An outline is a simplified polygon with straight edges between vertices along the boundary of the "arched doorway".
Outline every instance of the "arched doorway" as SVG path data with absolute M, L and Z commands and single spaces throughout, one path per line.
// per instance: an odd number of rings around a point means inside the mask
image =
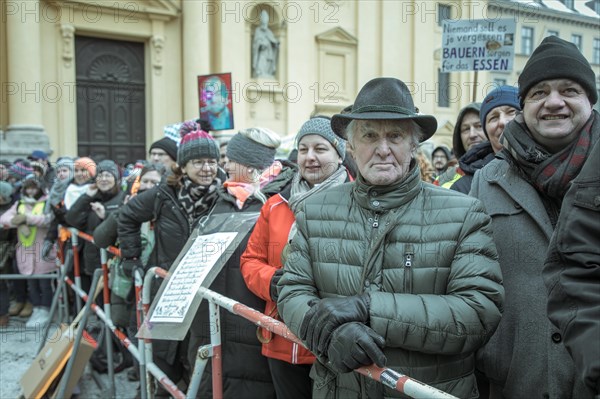
M 76 36 L 75 44 L 76 52 L 77 122 L 78 156 L 91 156 L 94 160 L 111 159 L 122 164 L 140 159 L 145 159 L 145 139 L 146 135 L 145 120 L 145 86 L 144 63 L 144 44 L 140 43 Z

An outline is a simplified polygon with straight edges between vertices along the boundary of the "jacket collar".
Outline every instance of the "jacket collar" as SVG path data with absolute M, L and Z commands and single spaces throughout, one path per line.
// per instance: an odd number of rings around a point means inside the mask
M 368 184 L 360 174 L 354 184 L 353 194 L 356 201 L 361 207 L 378 212 L 382 212 L 399 207 L 411 201 L 419 192 L 422 184 L 419 167 L 413 161 L 413 166 L 402 180 L 392 185 L 386 186 L 379 186 Z

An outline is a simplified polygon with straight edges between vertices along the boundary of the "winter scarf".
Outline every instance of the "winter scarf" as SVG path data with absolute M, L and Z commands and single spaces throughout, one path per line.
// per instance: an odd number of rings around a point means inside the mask
M 65 207 L 68 211 L 71 207 L 81 195 L 85 194 L 90 183 L 85 183 L 81 185 L 77 185 L 73 180 L 68 186 L 65 193 L 64 198 Z
M 476 145 L 469 150 L 459 160 L 459 165 L 462 171 L 472 175 L 478 170 L 482 168 L 494 159 L 495 155 L 493 150 L 489 141 L 485 141 Z
M 48 213 L 52 207 L 58 206 L 63 200 L 65 196 L 66 191 L 68 187 L 71 183 L 71 180 L 67 178 L 63 180 L 56 180 L 52 186 L 51 190 L 49 194 L 46 208 L 45 213 Z
M 265 203 L 267 199 L 265 195 L 260 190 L 275 179 L 279 174 L 283 168 L 283 166 L 280 161 L 275 161 L 266 169 L 262 172 L 258 179 L 259 185 L 247 183 L 227 181 L 223 185 L 227 192 L 236 198 L 236 205 L 238 209 L 242 209 L 246 201 L 250 196 L 255 195 L 261 202 Z
M 304 200 L 310 196 L 334 186 L 342 184 L 346 181 L 348 176 L 345 167 L 341 166 L 336 171 L 324 181 L 320 184 L 316 184 L 311 188 L 306 180 L 302 178 L 301 173 L 298 171 L 294 176 L 292 182 L 290 198 L 288 202 L 290 208 L 295 214 L 298 208 L 298 207 Z
M 180 203 L 185 209 L 189 222 L 193 223 L 197 218 L 201 216 L 209 210 L 217 199 L 217 190 L 222 184 L 220 178 L 215 178 L 211 184 L 207 186 L 200 185 L 194 182 L 186 176 L 182 180 L 183 184 L 178 192 L 178 199 Z
M 569 188 L 572 180 L 578 175 L 592 148 L 600 136 L 600 115 L 594 110 L 591 116 L 582 129 L 577 139 L 558 153 L 552 154 L 533 140 L 520 113 L 515 119 L 516 123 L 509 124 L 504 130 L 503 139 L 505 148 L 500 155 L 518 168 L 524 178 L 532 184 L 541 195 L 551 222 L 555 226 L 562 203 L 562 199 Z

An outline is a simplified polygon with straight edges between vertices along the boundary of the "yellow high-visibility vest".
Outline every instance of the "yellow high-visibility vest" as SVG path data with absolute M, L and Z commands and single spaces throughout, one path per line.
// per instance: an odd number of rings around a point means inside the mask
M 29 236 L 25 236 L 19 232 L 18 237 L 23 247 L 27 248 L 33 245 L 35 241 L 37 230 L 36 226 L 29 227 L 31 232 Z M 40 215 L 43 213 L 45 205 L 45 201 L 39 202 L 35 204 L 32 210 L 31 215 Z M 24 214 L 26 209 L 25 204 L 21 202 L 17 209 L 17 214 Z

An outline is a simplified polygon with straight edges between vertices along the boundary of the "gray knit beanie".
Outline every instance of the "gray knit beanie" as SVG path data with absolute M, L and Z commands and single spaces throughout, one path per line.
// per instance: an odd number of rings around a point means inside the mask
M 218 161 L 220 157 L 219 147 L 216 141 L 207 133 L 201 130 L 189 132 L 182 131 L 182 137 L 177 154 L 177 162 L 179 166 L 183 168 L 190 160 L 199 159 L 214 159 Z
M 230 139 L 227 145 L 227 156 L 230 160 L 242 165 L 260 170 L 261 171 L 270 166 L 274 161 L 275 153 L 281 142 L 276 133 L 265 128 L 255 127 L 240 131 Z
M 331 121 L 329 118 L 321 116 L 315 116 L 303 124 L 296 137 L 296 148 L 304 136 L 311 135 L 319 135 L 325 139 L 334 147 L 343 161 L 345 159 L 346 149 L 346 141 L 337 136 L 333 131 L 331 127 Z
M 106 160 L 101 161 L 97 164 L 96 171 L 96 176 L 97 176 L 103 172 L 107 172 L 111 174 L 116 179 L 114 180 L 118 183 L 120 180 L 121 175 L 119 169 L 119 168 L 115 162 L 111 160 L 106 159 Z

